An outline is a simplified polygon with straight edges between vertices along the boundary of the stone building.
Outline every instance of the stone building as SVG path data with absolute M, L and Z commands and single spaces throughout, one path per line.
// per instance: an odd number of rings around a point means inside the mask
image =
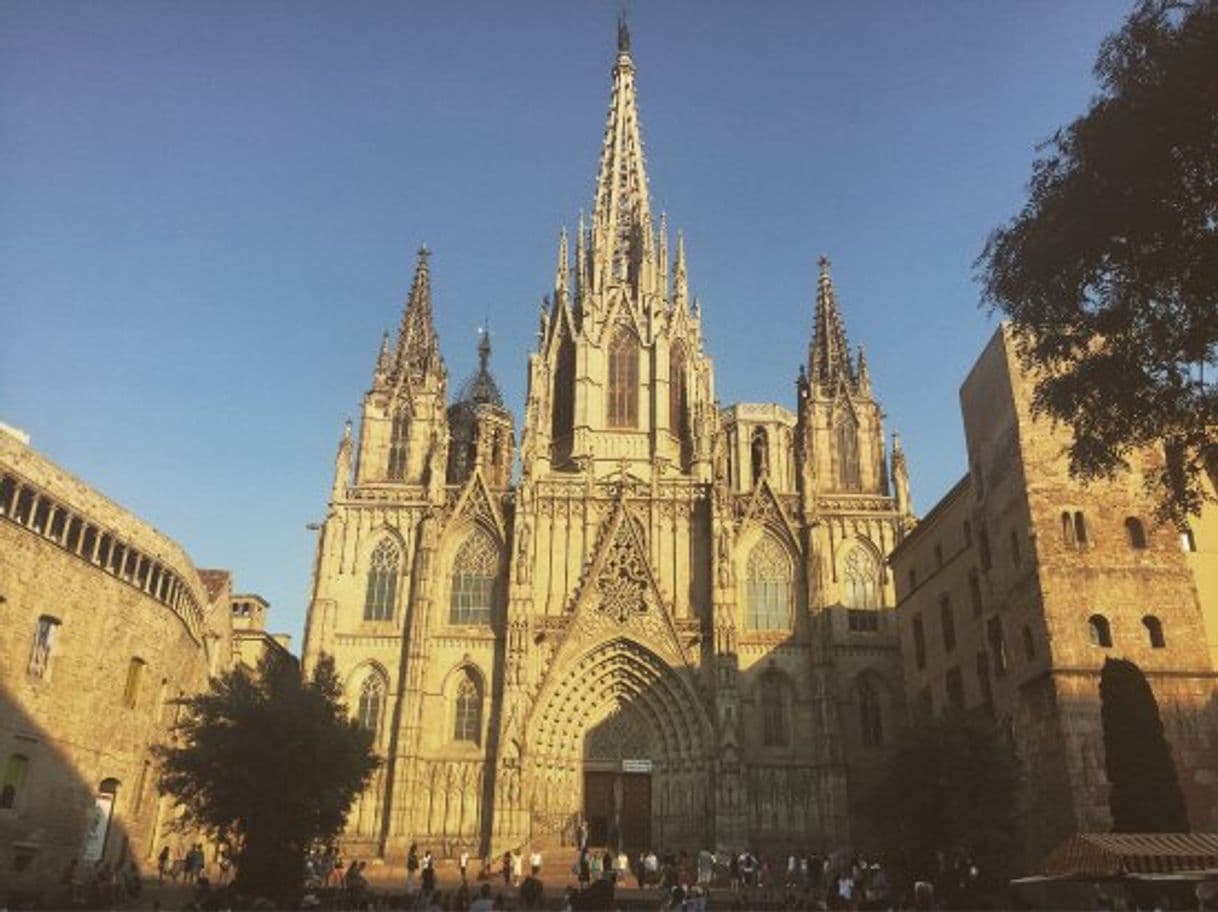
M 1158 701 L 1194 828 L 1211 829 L 1218 824 L 1218 763 L 1215 759 L 1214 673 L 1199 589 L 1215 585 L 1213 564 L 1197 551 L 1197 537 L 1156 523 L 1140 474 L 1153 465 L 1153 454 L 1114 481 L 1085 486 L 1070 477 L 1064 451 L 1069 432 L 1031 417 L 1032 380 L 1021 368 L 1008 327 L 995 333 L 960 390 L 970 469 L 892 553 L 907 694 L 912 706 L 928 712 L 984 706 L 1009 726 L 1028 786 L 1020 799 L 1027 862 L 1035 862 L 1070 833 L 1111 830 L 1098 686 L 1101 667 L 1108 656 L 1131 659 L 1145 672 Z M 1218 606 L 1208 601 L 1204 608 L 1212 617 Z
M 228 668 L 232 658 L 232 616 L 228 574 L 197 570 L 178 544 L 35 451 L 20 437 L 0 429 L 0 776 L 0 901 L 57 888 L 70 860 L 89 866 L 98 860 L 147 862 L 167 840 L 175 850 L 186 835 L 169 832 L 174 809 L 158 796 L 149 748 L 164 741 L 178 711 L 174 699 L 206 689 L 210 676 Z
M 264 656 L 270 653 L 280 659 L 294 663 L 298 660 L 290 652 L 290 634 L 270 634 L 266 628 L 269 604 L 263 597 L 255 593 L 231 595 L 232 623 L 232 663 L 234 667 L 241 667 L 255 672 Z
M 719 405 L 684 244 L 651 209 L 628 32 L 620 28 L 592 219 L 560 235 L 553 289 L 540 315 L 520 433 L 519 478 L 514 481 L 515 425 L 491 373 L 489 337 L 480 344 L 478 371 L 449 404 L 447 374 L 432 321 L 430 254 L 422 250 L 397 335 L 382 343 L 355 435 L 349 422 L 338 449 L 328 513 L 320 533 L 303 659 L 307 673 L 323 653 L 335 657 L 353 712 L 375 735 L 385 764 L 350 816 L 344 843 L 351 851 L 399 856 L 414 839 L 441 853 L 569 844 L 582 818 L 599 845 L 837 845 L 851 837 L 851 802 L 864 794 L 901 694 L 892 584 L 884 561 L 911 521 L 904 458 L 888 450 L 864 355 L 849 350 L 827 259 L 821 262 L 807 361 L 799 370 L 795 403 Z

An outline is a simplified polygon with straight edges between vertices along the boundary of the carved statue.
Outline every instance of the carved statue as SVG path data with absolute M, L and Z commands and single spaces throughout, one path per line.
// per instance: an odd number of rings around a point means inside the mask
M 521 523 L 517 553 L 516 575 L 519 582 L 527 583 L 529 579 L 529 555 L 530 529 L 527 519 Z
M 718 544 L 718 565 L 719 585 L 723 588 L 731 587 L 732 579 L 731 552 L 731 533 L 725 523 L 721 529 Z

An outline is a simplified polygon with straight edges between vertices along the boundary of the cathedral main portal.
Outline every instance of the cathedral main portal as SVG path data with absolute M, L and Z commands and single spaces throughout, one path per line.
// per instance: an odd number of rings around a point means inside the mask
M 683 673 L 637 642 L 619 637 L 592 648 L 567 667 L 544 694 L 530 732 L 534 838 L 545 836 L 545 830 L 566 826 L 573 816 L 585 820 L 591 846 L 620 848 L 632 854 L 644 848 L 697 845 L 711 837 L 713 737 L 692 687 L 681 678 Z

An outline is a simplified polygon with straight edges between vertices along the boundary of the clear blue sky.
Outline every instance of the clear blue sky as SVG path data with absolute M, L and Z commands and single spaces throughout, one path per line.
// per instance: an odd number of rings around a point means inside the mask
M 271 599 L 273 628 L 302 633 L 314 540 L 304 525 L 323 517 L 336 441 L 368 385 L 381 330 L 396 325 L 419 243 L 432 247 L 438 331 L 455 388 L 475 364 L 476 329 L 489 313 L 496 348 L 492 366 L 518 415 L 540 299 L 552 282 L 557 231 L 591 203 L 614 50 L 617 3 L 55 2 L 0 3 L 0 419 L 29 431 L 35 447 L 180 541 L 199 565 L 232 568 L 237 587 Z M 634 2 L 630 17 L 653 199 L 687 235 L 692 289 L 700 298 L 721 401 L 793 401 L 793 383 L 810 334 L 816 256 L 830 255 L 851 343 L 866 345 L 876 390 L 909 453 L 916 507 L 925 512 L 964 471 L 957 388 L 994 325 L 978 307 L 972 265 L 988 232 L 1020 207 L 1036 144 L 1084 110 L 1095 85 L 1090 71 L 1100 39 L 1119 25 L 1131 5 L 1113 0 L 1023 0 L 1019 2 L 689 2 Z

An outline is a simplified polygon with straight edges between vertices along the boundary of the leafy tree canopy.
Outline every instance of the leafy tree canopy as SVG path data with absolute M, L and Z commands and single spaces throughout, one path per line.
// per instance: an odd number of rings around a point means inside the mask
M 185 711 L 175 730 L 175 742 L 158 750 L 161 767 L 159 791 L 173 797 L 184 809 L 184 822 L 234 846 L 237 854 L 236 888 L 251 895 L 292 899 L 302 880 L 304 854 L 314 842 L 332 839 L 340 830 L 353 800 L 366 785 L 379 762 L 372 751 L 372 735 L 348 718 L 332 661 L 323 657 L 310 681 L 304 681 L 293 663 L 267 656 L 254 677 L 238 669 L 215 679 L 209 692 L 183 700 Z
M 1100 683 L 1101 711 L 1104 738 L 1106 774 L 1110 784 L 1109 803 L 1115 832 L 1185 832 L 1189 829 L 1185 804 L 1155 697 L 1145 676 L 1137 665 L 1127 660 L 1108 658 L 1103 666 Z
M 944 885 L 944 875 L 955 860 L 972 860 L 988 886 L 1006 882 L 1017 837 L 1014 823 L 1015 795 L 1019 780 L 1019 765 L 1006 732 L 982 711 L 966 713 L 953 712 L 911 727 L 890 759 L 868 809 L 874 831 L 883 835 L 885 857 L 910 879 L 928 879 Z
M 1202 473 L 1218 468 L 1218 0 L 1142 0 L 1121 30 L 1104 41 L 1095 68 L 1101 89 L 1086 114 L 1052 136 L 1034 165 L 1028 200 L 1018 216 L 992 233 L 977 263 L 985 303 L 1009 318 L 1019 337 L 1024 361 L 1038 375 L 1033 408 L 1072 427 L 1071 471 L 1082 479 L 1106 477 L 1128 464 L 1129 455 L 1147 446 L 1163 446 L 1167 459 L 1151 478 L 1163 517 L 1180 521 L 1199 510 L 1206 496 Z

